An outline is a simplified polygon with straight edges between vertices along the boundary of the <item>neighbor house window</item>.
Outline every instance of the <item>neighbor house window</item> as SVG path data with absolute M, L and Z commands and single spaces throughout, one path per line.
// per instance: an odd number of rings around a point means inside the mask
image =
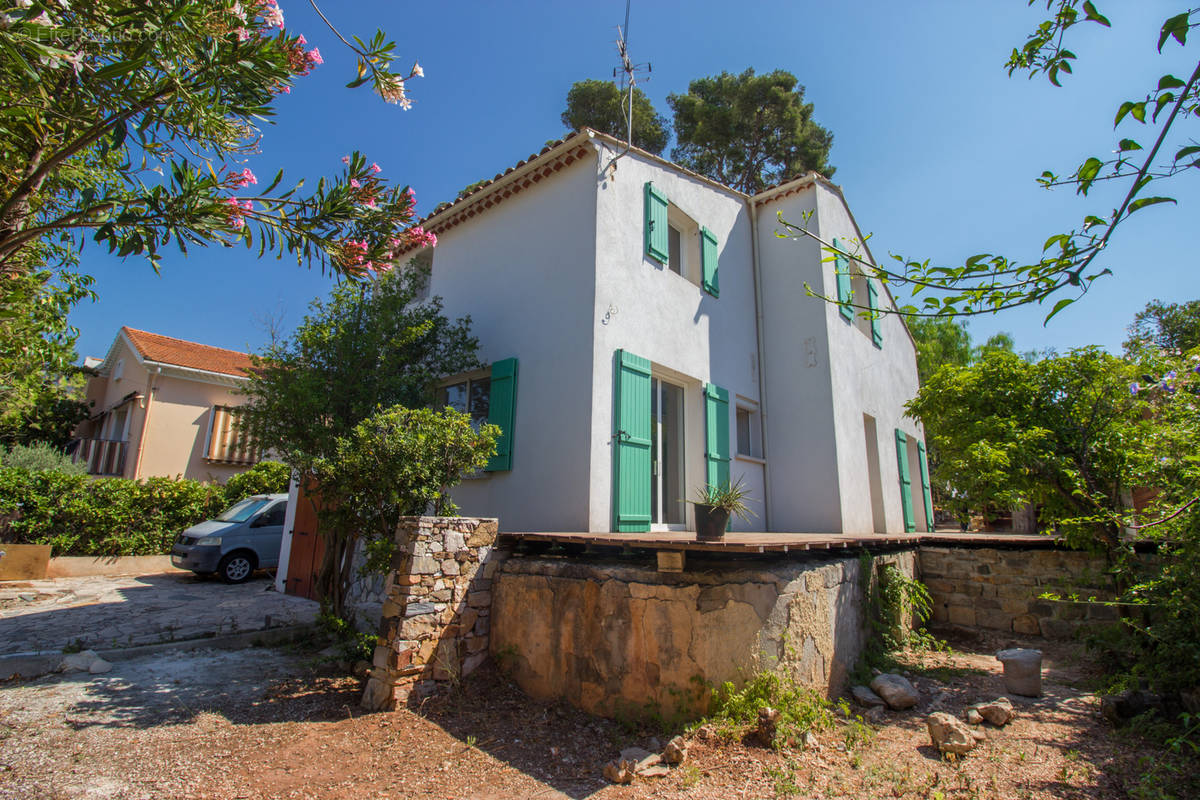
M 210 461 L 237 464 L 254 464 L 260 460 L 261 454 L 257 444 L 239 423 L 239 408 L 226 406 L 212 406 L 204 458 Z

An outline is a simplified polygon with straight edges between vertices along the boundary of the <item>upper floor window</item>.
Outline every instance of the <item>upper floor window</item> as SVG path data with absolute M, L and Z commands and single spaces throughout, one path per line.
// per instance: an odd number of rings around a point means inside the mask
M 470 414 L 473 427 L 477 427 L 488 422 L 490 413 L 491 379 L 489 371 L 480 371 L 463 376 L 457 376 L 439 388 L 438 407 L 450 407 L 460 412 Z
M 261 455 L 257 444 L 239 423 L 237 407 L 223 406 L 212 406 L 205 455 L 206 460 L 228 463 L 243 464 L 253 464 L 259 461 Z

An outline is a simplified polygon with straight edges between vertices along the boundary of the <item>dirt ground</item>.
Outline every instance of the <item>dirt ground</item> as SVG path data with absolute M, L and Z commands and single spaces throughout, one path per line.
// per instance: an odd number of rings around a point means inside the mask
M 412 710 L 366 714 L 359 708 L 360 682 L 316 664 L 311 653 L 276 649 L 176 653 L 117 663 L 112 673 L 94 676 L 57 676 L 0 687 L 0 798 L 374 798 L 758 798 L 777 797 L 981 799 L 1127 797 L 1156 751 L 1132 733 L 1113 731 L 1099 716 L 1097 698 L 1087 690 L 1089 662 L 1071 647 L 1039 643 L 1047 653 L 1046 697 L 1017 703 L 1019 716 L 1005 728 L 986 728 L 988 739 L 959 762 L 942 761 L 930 744 L 923 720 L 934 709 L 959 714 L 966 705 L 1004 693 L 994 650 L 1016 642 L 980 639 L 954 642 L 955 652 L 910 655 L 913 679 L 925 699 L 917 711 L 885 713 L 865 742 L 856 741 L 863 728 L 846 724 L 818 735 L 818 748 L 777 752 L 692 731 L 687 762 L 664 778 L 612 786 L 601 777 L 602 766 L 627 745 L 655 745 L 677 732 L 636 727 L 529 700 L 494 669 L 485 669 L 460 689 Z

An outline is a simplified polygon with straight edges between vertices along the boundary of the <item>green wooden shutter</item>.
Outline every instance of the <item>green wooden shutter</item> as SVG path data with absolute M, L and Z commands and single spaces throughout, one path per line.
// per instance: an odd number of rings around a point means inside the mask
M 623 350 L 617 350 L 615 356 L 614 386 L 613 483 L 613 528 L 619 532 L 649 531 L 651 519 L 651 376 L 650 361 Z
M 651 182 L 645 182 L 645 252 L 652 258 L 663 264 L 667 264 L 669 259 L 668 199 L 655 188 Z
M 718 252 L 718 244 L 716 236 L 706 228 L 701 227 L 701 236 L 702 288 L 714 297 L 719 297 Z
M 873 282 L 867 278 L 868 301 L 869 307 L 872 313 L 870 320 L 870 326 L 872 341 L 876 347 L 882 348 L 883 339 L 881 328 L 881 319 L 878 315 L 878 292 Z
M 924 441 L 918 441 L 919 461 L 920 476 L 922 485 L 926 523 L 926 530 L 932 532 L 934 528 L 934 514 L 931 491 L 931 485 L 927 461 L 927 453 Z
M 834 258 L 837 293 L 840 313 L 842 317 L 848 320 L 853 320 L 854 313 L 851 303 L 852 297 L 851 278 L 848 258 L 840 253 L 837 253 Z M 839 251 L 842 247 L 837 238 L 832 238 L 832 246 Z
M 517 358 L 509 358 L 492 363 L 491 374 L 488 422 L 500 426 L 501 433 L 496 442 L 497 449 L 485 468 L 486 471 L 500 471 L 511 470 L 512 466 L 514 424 L 515 420 L 515 401 L 518 363 Z
M 730 484 L 730 441 L 729 418 L 729 394 L 727 390 L 712 384 L 706 384 L 704 392 L 705 399 L 706 449 L 706 481 L 709 486 L 724 486 Z
M 896 429 L 895 434 L 897 450 L 897 458 L 902 507 L 905 531 L 913 533 L 916 529 L 913 506 L 910 474 L 907 453 L 907 438 L 903 431 Z

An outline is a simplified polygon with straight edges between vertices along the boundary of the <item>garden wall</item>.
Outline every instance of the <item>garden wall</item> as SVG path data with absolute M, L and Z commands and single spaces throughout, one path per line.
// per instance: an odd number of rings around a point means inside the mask
M 923 545 L 919 551 L 921 580 L 929 590 L 933 601 L 933 622 L 988 629 L 1051 638 L 1071 638 L 1081 624 L 1115 621 L 1118 615 L 1115 608 L 1103 605 L 1038 599 L 1040 594 L 1050 592 L 1066 595 L 1076 591 L 1083 597 L 1112 598 L 1113 587 L 1104 556 L 1083 552 L 1049 548 L 1000 549 L 996 548 L 942 547 Z
M 777 667 L 803 684 L 830 695 L 841 692 L 864 647 L 864 571 L 857 557 L 835 559 L 769 562 L 717 562 L 705 569 L 680 573 L 657 572 L 654 567 L 572 558 L 512 558 L 504 564 L 493 587 L 491 653 L 527 693 L 543 699 L 563 699 L 592 713 L 616 716 L 702 712 L 707 701 L 703 686 L 741 679 L 764 667 Z M 895 561 L 905 574 L 913 575 L 916 553 L 909 551 L 875 559 Z

